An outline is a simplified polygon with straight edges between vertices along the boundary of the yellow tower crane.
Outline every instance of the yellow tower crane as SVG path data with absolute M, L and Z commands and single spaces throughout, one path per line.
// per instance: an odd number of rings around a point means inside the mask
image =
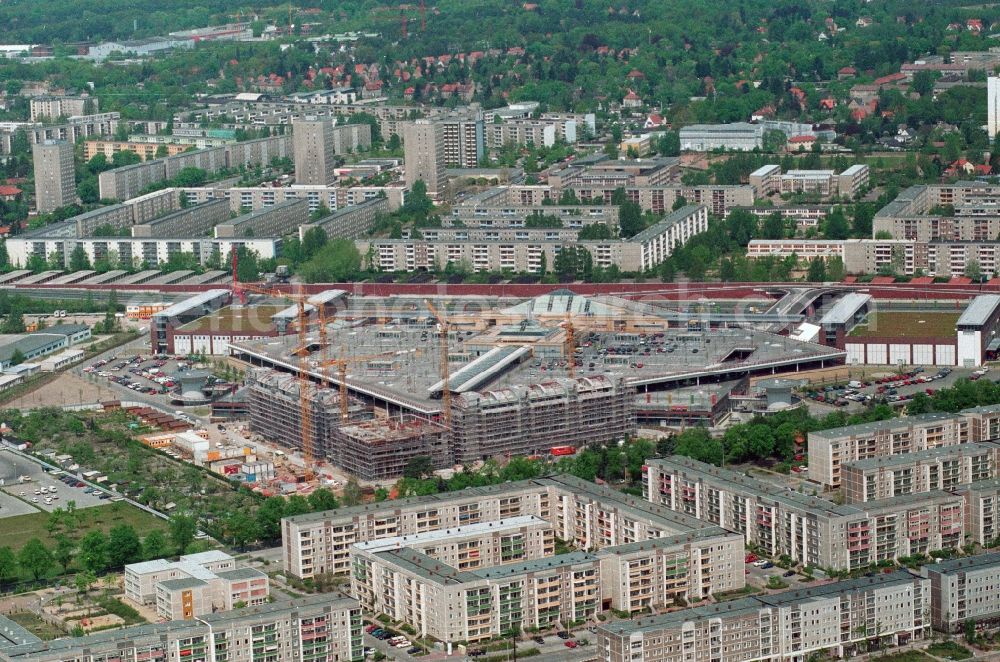
M 442 381 L 442 400 L 443 416 L 446 428 L 451 431 L 451 400 L 449 358 L 449 337 L 450 325 L 449 320 L 436 309 L 430 300 L 425 300 L 427 307 L 437 320 L 437 328 L 439 335 L 440 373 Z

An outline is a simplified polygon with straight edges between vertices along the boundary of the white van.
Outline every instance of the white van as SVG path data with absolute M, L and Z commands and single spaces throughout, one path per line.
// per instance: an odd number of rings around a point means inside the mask
M 855 380 L 853 380 L 848 382 L 848 387 L 853 388 L 861 388 L 863 384 L 862 383 L 862 382 Z

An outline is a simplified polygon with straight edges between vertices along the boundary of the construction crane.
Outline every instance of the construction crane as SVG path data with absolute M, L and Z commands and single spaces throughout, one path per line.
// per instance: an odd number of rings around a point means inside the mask
M 419 354 L 419 349 L 412 353 L 405 350 L 392 350 L 368 355 L 344 356 L 343 350 L 339 358 L 325 359 L 316 367 L 325 372 L 325 368 L 329 366 L 336 366 L 338 375 L 339 399 L 341 417 L 342 421 L 347 421 L 349 417 L 348 403 L 349 404 L 347 381 L 347 369 L 348 365 L 385 357 L 411 353 Z
M 439 333 L 440 371 L 442 382 L 442 404 L 445 426 L 450 432 L 451 428 L 451 400 L 449 359 L 449 336 L 450 324 L 447 318 L 438 312 L 430 300 L 425 300 L 425 304 L 437 320 L 437 329 Z
M 564 351 L 566 356 L 568 371 L 568 376 L 571 380 L 575 378 L 575 341 L 574 328 L 572 320 L 572 314 L 567 310 L 563 323 L 560 325 L 564 328 L 566 336 L 564 346 Z
M 299 401 L 304 471 L 306 480 L 311 481 L 314 477 L 314 460 L 312 407 L 308 395 L 310 386 L 307 344 L 308 317 L 306 310 L 308 294 L 285 292 L 276 288 L 261 284 L 240 282 L 238 276 L 238 254 L 235 245 L 232 250 L 233 294 L 245 305 L 248 292 L 269 296 L 289 299 L 297 305 L 297 327 L 299 348 L 295 352 L 299 357 L 298 383 L 299 387 Z M 325 320 L 321 306 L 316 306 L 319 310 L 321 342 L 326 337 Z

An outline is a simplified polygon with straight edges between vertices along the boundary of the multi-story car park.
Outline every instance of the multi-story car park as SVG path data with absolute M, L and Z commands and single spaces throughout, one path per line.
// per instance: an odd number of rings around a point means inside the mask
M 996 589 L 1000 581 L 1000 553 L 991 553 L 971 557 L 947 560 L 924 566 L 920 572 L 930 581 L 931 601 L 931 618 L 934 628 L 947 632 L 958 632 L 967 621 L 993 620 L 1000 616 L 1000 592 Z
M 959 496 L 941 492 L 907 495 L 856 505 L 840 505 L 686 458 L 675 457 L 648 461 L 643 489 L 650 501 L 740 534 L 771 556 L 788 555 L 793 561 L 807 565 L 851 570 L 866 567 L 875 562 L 943 549 L 956 549 L 964 540 L 964 500 Z
M 712 660 L 718 662 L 744 662 L 748 660 L 792 661 L 807 659 L 813 652 L 828 651 L 839 657 L 850 658 L 866 649 L 860 645 L 878 641 L 879 646 L 896 646 L 926 639 L 930 634 L 931 581 L 905 572 L 888 574 L 691 608 L 679 611 L 601 625 L 597 631 L 598 658 L 606 662 L 678 662 L 694 660 Z
M 863 460 L 843 463 L 841 469 L 841 486 L 846 503 L 860 503 L 935 490 L 949 491 L 959 486 L 1000 477 L 1000 442 L 987 441 L 940 447 L 897 455 L 879 456 Z
M 207 613 L 195 619 L 143 625 L 48 641 L 35 640 L 8 646 L 0 645 L 0 662 L 110 662 L 250 662 L 264 660 L 271 662 L 307 662 L 321 659 L 330 662 L 359 662 L 364 659 L 361 609 L 355 600 L 327 593 L 229 611 Z

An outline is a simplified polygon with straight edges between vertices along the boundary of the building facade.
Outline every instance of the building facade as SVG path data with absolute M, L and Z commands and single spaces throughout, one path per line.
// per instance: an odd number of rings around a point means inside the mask
M 54 140 L 37 143 L 32 147 L 33 153 L 35 188 L 35 202 L 37 210 L 42 213 L 50 212 L 58 208 L 75 203 L 77 199 L 75 179 L 74 148 L 72 143 Z

